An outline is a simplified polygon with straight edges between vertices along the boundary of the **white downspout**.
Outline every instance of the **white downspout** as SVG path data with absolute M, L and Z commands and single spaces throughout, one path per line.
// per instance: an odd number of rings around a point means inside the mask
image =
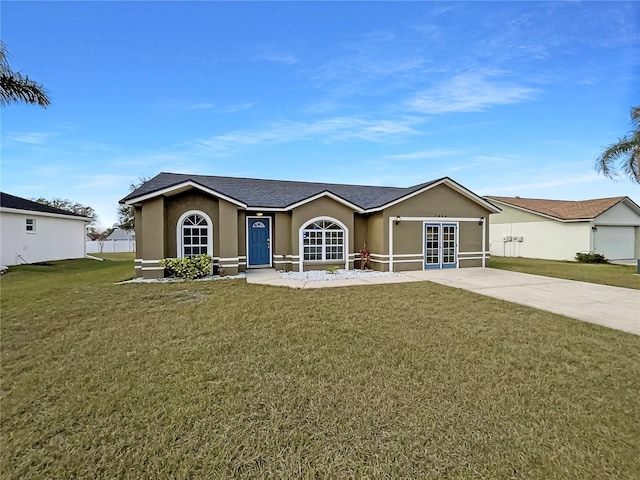
M 393 224 L 394 220 L 393 217 L 389 217 L 389 246 L 388 244 L 389 252 L 389 272 L 393 272 Z
M 482 228 L 482 267 L 485 268 L 486 266 L 486 251 L 487 247 L 486 242 L 486 228 L 485 221 L 486 221 L 484 217 L 481 217 L 479 221 L 481 222 Z

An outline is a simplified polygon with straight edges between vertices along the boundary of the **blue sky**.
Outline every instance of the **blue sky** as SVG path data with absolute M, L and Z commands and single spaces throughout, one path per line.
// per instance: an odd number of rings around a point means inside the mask
M 94 207 L 105 227 L 117 221 L 117 201 L 128 193 L 128 184 L 159 171 L 328 182 L 407 186 L 448 175 L 478 194 L 568 199 L 629 195 L 638 203 L 640 189 L 624 178 L 614 182 L 597 175 L 592 165 L 603 147 L 630 131 L 630 106 L 640 104 L 640 2 L 471 2 L 15 2 L 1 2 L 1 35 L 11 55 L 11 67 L 46 85 L 53 103 L 48 109 L 17 104 L 2 108 L 1 188 L 5 192 L 24 197 L 66 198 Z

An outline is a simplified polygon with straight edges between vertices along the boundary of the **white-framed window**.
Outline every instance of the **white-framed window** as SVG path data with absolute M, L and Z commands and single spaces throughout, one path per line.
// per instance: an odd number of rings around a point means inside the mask
M 25 224 L 26 232 L 29 233 L 36 233 L 36 219 L 32 218 L 26 218 L 25 220 Z
M 177 230 L 178 258 L 185 258 L 205 254 L 213 256 L 212 241 L 212 224 L 211 220 L 204 212 L 194 211 L 189 211 L 182 215 L 178 221 Z
M 330 219 L 321 219 L 310 222 L 302 228 L 303 253 L 303 261 L 327 261 L 338 260 L 343 261 L 345 258 L 345 231 L 343 227 Z

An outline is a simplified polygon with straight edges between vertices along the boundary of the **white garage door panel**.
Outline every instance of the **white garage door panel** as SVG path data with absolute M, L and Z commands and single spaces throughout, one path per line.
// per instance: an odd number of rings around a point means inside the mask
M 634 257 L 634 227 L 597 226 L 597 230 L 595 233 L 595 252 L 603 255 L 608 259 L 629 259 Z

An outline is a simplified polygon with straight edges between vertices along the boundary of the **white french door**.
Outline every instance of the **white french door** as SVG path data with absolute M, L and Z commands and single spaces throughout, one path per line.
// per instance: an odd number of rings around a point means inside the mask
M 454 223 L 440 223 L 426 222 L 424 225 L 424 257 L 425 261 L 424 268 L 429 269 L 457 268 L 457 232 L 458 226 Z

